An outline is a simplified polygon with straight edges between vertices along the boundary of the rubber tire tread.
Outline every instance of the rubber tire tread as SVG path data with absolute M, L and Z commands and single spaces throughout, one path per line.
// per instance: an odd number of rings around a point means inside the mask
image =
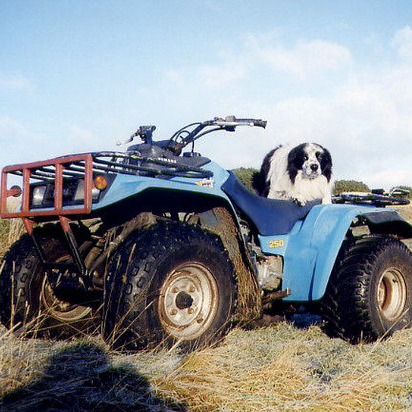
M 162 343 L 169 347 L 177 342 L 174 338 L 166 335 L 159 322 L 157 311 L 154 307 L 156 296 L 160 288 L 157 282 L 164 275 L 156 272 L 163 263 L 174 258 L 182 249 L 192 250 L 207 248 L 213 251 L 220 260 L 220 270 L 227 279 L 227 292 L 230 302 L 226 313 L 220 313 L 216 324 L 212 325 L 207 332 L 193 341 L 185 341 L 179 345 L 182 350 L 189 351 L 199 347 L 211 344 L 221 338 L 229 329 L 231 325 L 231 318 L 236 309 L 237 297 L 237 285 L 231 261 L 218 236 L 203 230 L 198 226 L 174 222 L 161 222 L 148 229 L 132 234 L 111 259 L 107 273 L 105 288 L 102 329 L 104 340 L 114 347 L 136 350 L 155 347 Z
M 346 240 L 339 253 L 330 277 L 326 292 L 321 302 L 321 311 L 326 322 L 324 329 L 331 337 L 339 337 L 355 344 L 362 341 L 367 342 L 374 341 L 384 336 L 388 336 L 396 330 L 402 327 L 409 326 L 412 314 L 408 313 L 394 323 L 390 324 L 379 318 L 376 313 L 377 302 L 374 302 L 371 296 L 372 285 L 378 275 L 375 268 L 382 254 L 390 251 L 402 257 L 411 269 L 405 279 L 409 304 L 410 305 L 412 289 L 412 255 L 410 251 L 401 241 L 389 236 L 372 235 L 363 238 Z
M 13 315 L 13 325 L 21 325 L 15 328 L 16 333 L 29 337 L 33 336 L 44 338 L 65 338 L 80 334 L 84 334 L 96 329 L 96 320 L 93 316 L 84 320 L 80 320 L 68 325 L 50 316 L 43 320 L 33 323 L 38 317 L 41 307 L 40 293 L 44 277 L 39 270 L 40 260 L 36 252 L 31 236 L 25 233 L 11 247 L 2 259 L 0 275 L 0 321 L 7 328 L 12 327 L 11 319 Z M 35 233 L 43 247 L 48 259 L 56 259 L 69 252 L 61 247 L 65 245 L 62 240 L 62 230 L 58 225 L 48 224 L 35 229 Z M 76 231 L 78 236 L 88 236 L 83 228 Z M 12 302 L 15 308 L 12 314 Z

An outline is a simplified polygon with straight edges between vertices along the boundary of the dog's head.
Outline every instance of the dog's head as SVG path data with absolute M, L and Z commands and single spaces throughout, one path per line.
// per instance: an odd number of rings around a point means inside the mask
M 310 179 L 315 179 L 321 175 L 325 176 L 328 182 L 330 181 L 332 173 L 332 160 L 329 151 L 320 145 L 313 143 L 303 143 L 293 148 L 288 155 L 288 164 L 287 168 L 290 178 L 294 182 L 299 171 L 302 171 L 302 177 Z

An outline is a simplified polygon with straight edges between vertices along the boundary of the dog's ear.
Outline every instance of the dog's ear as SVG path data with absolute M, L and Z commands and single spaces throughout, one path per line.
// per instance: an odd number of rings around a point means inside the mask
M 287 171 L 292 182 L 293 183 L 295 183 L 295 181 L 298 171 L 302 169 L 303 164 L 305 160 L 304 157 L 305 155 L 304 148 L 306 144 L 305 143 L 297 146 L 290 150 L 289 154 L 288 155 L 288 160 Z
M 326 177 L 328 182 L 330 182 L 332 175 L 332 159 L 331 155 L 329 151 L 323 147 L 324 153 L 323 151 L 321 162 L 322 174 Z
M 260 172 L 255 173 L 252 178 L 252 184 L 254 188 L 260 196 L 268 197 L 269 189 L 270 184 L 268 180 L 269 170 L 270 172 L 271 160 L 273 153 L 281 146 L 279 146 L 268 153 L 265 157 L 262 163 L 261 167 Z
M 259 171 L 257 171 L 253 173 L 252 178 L 252 186 L 256 193 L 261 196 L 266 196 L 264 195 L 265 187 L 265 179 Z

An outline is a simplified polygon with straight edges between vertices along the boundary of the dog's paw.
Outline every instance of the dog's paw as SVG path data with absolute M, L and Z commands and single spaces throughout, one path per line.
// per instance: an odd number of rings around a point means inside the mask
M 302 207 L 306 205 L 306 200 L 302 196 L 298 196 L 293 198 L 294 203 L 298 204 L 297 205 Z
M 331 204 L 332 202 L 332 198 L 330 194 L 326 195 L 323 199 L 322 197 L 322 204 Z

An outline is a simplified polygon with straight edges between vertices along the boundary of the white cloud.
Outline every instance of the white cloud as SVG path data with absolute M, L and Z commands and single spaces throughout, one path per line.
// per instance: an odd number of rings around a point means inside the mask
M 26 162 L 30 162 L 38 159 L 35 158 L 36 154 L 45 149 L 43 143 L 45 139 L 44 135 L 34 131 L 15 120 L 7 116 L 0 115 L 0 137 L 1 151 L 3 155 L 2 160 L 8 164 L 12 164 Z
M 258 168 L 263 154 L 279 143 L 297 143 L 303 141 L 317 141 L 330 149 L 334 159 L 336 178 L 362 180 L 372 187 L 380 187 L 389 188 L 394 185 L 412 185 L 412 164 L 411 160 L 412 146 L 412 65 L 405 65 L 405 61 L 393 61 L 371 66 L 364 65 L 352 60 L 349 53 L 336 54 L 335 62 L 341 61 L 346 63 L 344 75 L 338 78 L 333 78 L 333 87 L 330 94 L 310 88 L 314 84 L 307 75 L 300 90 L 294 89 L 291 97 L 281 98 L 274 103 L 266 105 L 265 114 L 269 123 L 267 132 L 268 136 L 256 141 L 257 147 L 250 151 L 251 156 L 257 156 L 253 163 Z M 402 57 L 408 56 L 409 45 L 412 58 L 412 30 L 408 27 L 396 34 Z M 293 57 L 289 61 L 303 64 L 310 48 L 296 46 L 288 50 L 284 55 Z M 256 105 L 268 100 L 266 93 L 262 98 Z M 384 44 L 386 51 L 390 53 L 390 44 Z M 320 64 L 319 70 L 329 66 Z M 330 62 L 330 68 L 337 67 Z M 254 102 L 248 102 L 252 108 Z M 336 50 L 341 50 L 338 44 Z
M 273 109 L 272 118 L 279 128 L 278 136 L 284 141 L 312 140 L 323 144 L 331 150 L 334 159 L 336 178 L 363 180 L 372 187 L 389 187 L 400 184 L 412 185 L 412 163 L 409 158 L 412 151 L 412 116 L 409 108 L 412 107 L 412 90 L 408 83 L 411 73 L 407 70 L 376 70 L 371 73 L 369 69 L 362 68 L 356 75 L 351 74 L 334 94 L 326 98 L 318 97 L 289 99 L 281 102 Z
M 0 116 L 0 136 L 1 134 L 3 140 L 2 144 L 6 143 L 8 141 L 14 140 L 17 136 L 18 135 L 25 131 L 23 127 L 17 122 L 10 118 L 6 116 Z
M 67 139 L 67 143 L 65 143 L 66 148 L 66 152 L 61 154 L 80 152 L 97 151 L 103 149 L 102 145 L 102 141 L 91 131 L 82 127 L 76 125 L 72 125 L 69 129 L 68 135 L 64 138 Z
M 0 73 L 0 91 L 19 90 L 25 90 L 30 89 L 33 87 L 29 80 L 24 77 L 20 75 L 12 74 L 14 75 L 7 75 L 3 73 Z
M 93 143 L 97 140 L 94 137 L 92 132 L 88 130 L 79 127 L 75 125 L 73 125 L 70 129 L 69 137 L 70 141 L 73 141 L 81 143 L 79 144 L 89 143 Z
M 412 164 L 410 157 L 412 150 L 412 66 L 406 59 L 410 45 L 412 54 L 412 29 L 408 26 L 397 32 L 386 43 L 370 36 L 361 41 L 362 50 L 376 57 L 377 45 L 382 60 L 369 65 L 367 55 L 358 60 L 357 54 L 344 45 L 324 40 L 304 40 L 287 45 L 281 34 L 249 35 L 242 46 L 236 46 L 237 54 L 220 50 L 215 51 L 220 60 L 215 64 L 206 64 L 169 70 L 157 92 L 163 107 L 171 107 L 170 116 L 175 124 L 191 115 L 189 121 L 203 120 L 218 115 L 234 114 L 240 117 L 261 117 L 269 121 L 266 130 L 244 128 L 233 134 L 208 135 L 197 143 L 198 150 L 227 168 L 243 166 L 259 167 L 264 155 L 271 149 L 279 144 L 315 141 L 329 148 L 333 157 L 336 178 L 362 180 L 370 186 L 388 188 L 398 184 L 412 185 Z M 399 51 L 399 59 L 393 58 L 393 46 Z
M 294 46 L 287 48 L 277 40 L 273 41 L 270 37 L 264 36 L 251 35 L 248 39 L 248 43 L 251 53 L 255 55 L 259 62 L 266 64 L 274 71 L 296 76 L 299 80 L 305 80 L 309 77 L 320 73 L 324 73 L 344 68 L 352 64 L 352 55 L 348 49 L 338 44 L 321 40 L 303 41 L 298 42 Z
M 215 88 L 219 88 L 224 87 L 235 81 L 240 80 L 245 76 L 245 68 L 239 64 L 232 65 L 225 65 L 221 67 L 205 66 L 200 67 L 198 73 L 199 79 L 206 87 Z
M 239 62 L 227 62 L 217 65 L 203 65 L 193 68 L 181 70 L 169 70 L 165 72 L 167 80 L 180 87 L 214 90 L 230 86 L 232 83 L 242 79 L 246 74 L 245 67 Z
M 29 127 L 7 116 L 0 116 L 0 140 L 3 164 L 0 167 L 11 164 L 30 162 L 51 158 L 79 151 L 83 152 L 102 149 L 100 141 L 88 130 L 75 126 L 70 127 L 68 133 L 63 133 L 56 138 L 52 139 L 50 134 L 33 130 Z
M 393 46 L 397 49 L 399 56 L 408 60 L 412 60 L 412 28 L 409 26 L 405 26 L 405 27 L 397 31 L 394 36 L 392 42 Z

